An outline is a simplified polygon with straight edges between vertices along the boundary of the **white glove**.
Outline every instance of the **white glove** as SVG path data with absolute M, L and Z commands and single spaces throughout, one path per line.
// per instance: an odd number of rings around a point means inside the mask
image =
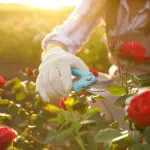
M 71 68 L 76 68 L 87 72 L 88 70 L 88 68 L 83 61 L 79 58 L 70 53 L 65 51 L 61 48 L 60 47 L 57 47 L 53 48 L 49 51 L 46 54 L 43 58 L 42 62 L 39 68 L 39 75 L 36 82 L 37 90 L 40 94 L 43 100 L 45 101 L 49 101 L 51 97 L 59 100 L 62 97 L 68 96 L 69 91 L 72 89 L 72 79 Z

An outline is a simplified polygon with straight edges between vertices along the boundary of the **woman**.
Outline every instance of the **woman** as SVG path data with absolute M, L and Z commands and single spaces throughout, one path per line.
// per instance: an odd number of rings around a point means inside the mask
M 63 25 L 59 26 L 51 33 L 46 36 L 42 43 L 42 45 L 44 52 L 42 62 L 39 68 L 39 75 L 37 81 L 37 89 L 40 93 L 44 101 L 50 101 L 49 96 L 54 98 L 67 96 L 72 87 L 72 81 L 71 68 L 76 68 L 80 69 L 84 71 L 88 71 L 88 68 L 81 59 L 73 55 L 84 43 L 88 38 L 93 29 L 101 22 L 101 19 L 104 19 L 106 26 L 106 32 L 109 49 L 108 54 L 110 62 L 116 69 L 119 65 L 121 71 L 130 70 L 130 72 L 140 76 L 150 75 L 150 65 L 149 61 L 150 55 L 150 0 L 82 0 L 81 4 L 77 7 L 70 17 L 67 19 Z M 129 65 L 129 60 L 116 57 L 114 50 L 118 44 L 116 43 L 126 42 L 131 44 L 132 42 L 137 43 L 144 49 L 142 57 L 144 61 L 136 62 L 131 60 Z M 119 120 L 120 117 L 116 116 L 119 110 L 116 111 L 111 101 L 111 108 L 108 110 L 112 113 L 112 118 Z M 111 46 L 114 41 L 115 45 Z M 105 104 L 110 106 L 109 104 Z

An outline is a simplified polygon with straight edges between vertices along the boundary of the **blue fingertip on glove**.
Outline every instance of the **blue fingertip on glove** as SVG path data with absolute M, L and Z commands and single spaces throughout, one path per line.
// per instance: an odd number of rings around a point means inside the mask
M 72 87 L 73 85 L 73 90 L 76 92 L 80 92 L 81 91 L 85 88 L 89 86 L 98 80 L 97 79 L 91 72 L 85 72 L 81 70 L 77 69 L 72 69 L 72 75 L 78 78 L 79 78 L 79 80 L 75 82 L 74 81 Z

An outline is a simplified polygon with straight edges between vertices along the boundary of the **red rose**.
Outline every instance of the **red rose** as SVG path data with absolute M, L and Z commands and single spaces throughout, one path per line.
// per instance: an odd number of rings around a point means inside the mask
M 96 70 L 90 68 L 89 71 L 96 77 L 98 77 L 99 74 L 98 73 Z
M 1 86 L 5 85 L 6 81 L 1 75 L 0 77 L 0 86 Z
M 0 150 L 6 150 L 16 136 L 15 132 L 11 129 L 7 127 L 0 127 Z
M 128 117 L 132 120 L 138 125 L 143 127 L 150 126 L 150 91 L 147 91 L 133 98 L 131 102 L 127 111 L 128 113 Z
M 87 96 L 87 93 L 84 91 L 80 91 L 79 94 L 81 96 Z
M 140 44 L 136 42 L 122 42 L 121 45 L 121 47 L 118 54 L 119 57 L 124 57 L 133 59 L 138 62 L 141 62 L 149 60 L 149 57 L 148 59 L 144 56 L 146 51 L 146 48 Z
M 62 98 L 60 102 L 60 108 L 63 108 L 61 109 L 66 110 L 66 107 L 64 102 L 68 99 L 66 98 Z
M 3 93 L 4 91 L 5 90 L 0 88 L 0 93 Z
M 144 60 L 142 61 L 150 61 L 150 57 L 144 57 Z

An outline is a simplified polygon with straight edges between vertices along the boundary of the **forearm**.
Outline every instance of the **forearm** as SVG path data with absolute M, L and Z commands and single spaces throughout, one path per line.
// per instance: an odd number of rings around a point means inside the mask
M 81 4 L 77 7 L 67 20 L 65 21 L 63 25 L 56 27 L 55 30 L 46 36 L 42 43 L 42 46 L 44 50 L 48 48 L 48 46 L 50 43 L 54 43 L 54 41 L 56 41 L 55 44 L 61 45 L 66 47 L 68 51 L 73 53 L 83 45 L 84 43 L 88 38 L 93 29 L 95 28 L 100 21 L 100 10 L 103 5 L 104 1 L 103 3 L 98 0 L 83 0 Z

